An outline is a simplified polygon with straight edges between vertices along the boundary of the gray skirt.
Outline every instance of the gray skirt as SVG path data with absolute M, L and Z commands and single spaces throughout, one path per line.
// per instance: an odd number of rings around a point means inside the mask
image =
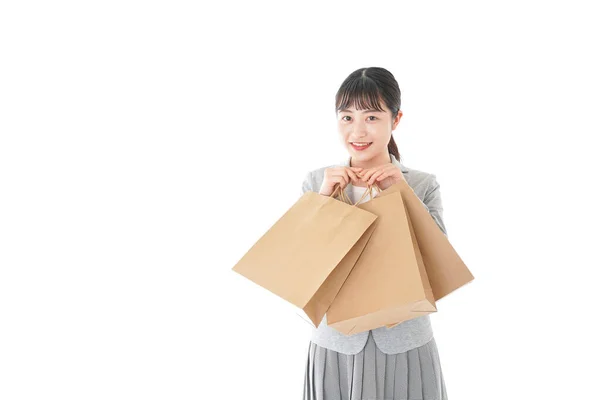
M 424 345 L 401 353 L 393 354 L 383 353 L 376 344 L 370 331 L 368 340 L 361 352 L 353 355 L 347 355 L 317 345 L 310 340 L 304 386 L 303 400 L 448 400 L 437 347 L 434 338 Z

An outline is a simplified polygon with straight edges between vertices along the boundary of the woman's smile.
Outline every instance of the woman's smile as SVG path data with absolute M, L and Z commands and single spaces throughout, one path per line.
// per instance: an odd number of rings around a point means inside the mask
M 362 143 L 360 142 L 351 142 L 352 147 L 356 150 L 359 151 L 365 150 L 366 148 L 370 147 L 370 146 L 373 142 Z

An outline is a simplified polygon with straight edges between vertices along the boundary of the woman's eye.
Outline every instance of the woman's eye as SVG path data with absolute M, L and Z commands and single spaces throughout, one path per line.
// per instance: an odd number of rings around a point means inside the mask
M 349 121 L 345 118 L 351 118 L 348 116 L 343 116 L 342 119 L 344 121 Z M 373 121 L 373 120 L 378 118 L 374 116 L 370 116 L 367 118 L 374 118 L 372 119 L 370 120 Z

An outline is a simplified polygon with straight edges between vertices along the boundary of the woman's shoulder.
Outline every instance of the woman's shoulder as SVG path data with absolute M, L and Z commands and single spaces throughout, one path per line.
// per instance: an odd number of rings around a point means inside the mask
M 422 185 L 428 186 L 432 184 L 436 179 L 436 175 L 433 173 L 417 169 L 411 168 L 404 166 L 406 172 L 404 172 L 404 176 L 408 183 L 415 186 L 424 186 Z

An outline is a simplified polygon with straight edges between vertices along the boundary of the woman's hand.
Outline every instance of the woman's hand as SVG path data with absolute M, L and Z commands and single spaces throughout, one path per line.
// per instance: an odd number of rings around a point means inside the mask
M 362 181 L 366 182 L 367 184 L 372 185 L 376 182 L 380 189 L 384 190 L 395 184 L 403 181 L 406 182 L 402 172 L 394 163 L 386 163 L 380 166 L 362 170 L 358 174 Z
M 359 167 L 343 167 L 334 167 L 325 169 L 324 178 L 323 182 L 319 191 L 319 194 L 326 196 L 333 194 L 336 185 L 339 184 L 342 190 L 350 183 L 357 182 L 361 180 L 356 174 L 360 172 L 363 169 Z

